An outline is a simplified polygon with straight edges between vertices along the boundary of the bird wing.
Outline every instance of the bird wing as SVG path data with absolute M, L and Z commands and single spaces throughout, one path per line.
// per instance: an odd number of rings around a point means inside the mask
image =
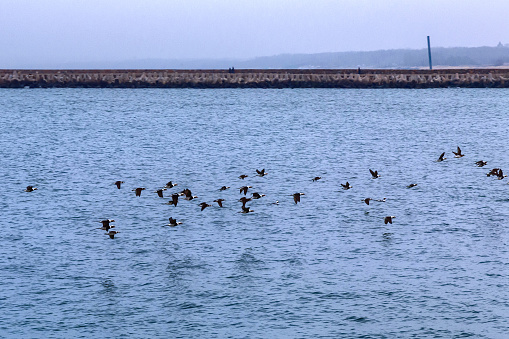
M 370 172 L 373 177 L 377 176 L 376 175 L 375 172 L 370 169 L 369 170 Z

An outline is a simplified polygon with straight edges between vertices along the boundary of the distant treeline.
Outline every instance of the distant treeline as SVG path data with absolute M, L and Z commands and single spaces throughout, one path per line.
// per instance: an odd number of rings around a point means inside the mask
M 358 67 L 376 69 L 387 68 L 392 69 L 399 68 L 406 69 L 413 68 L 428 67 L 428 56 L 427 49 L 414 50 L 410 49 L 396 49 L 362 52 L 338 52 L 311 54 L 284 54 L 273 56 L 260 57 L 246 60 L 224 59 L 178 60 L 146 60 L 128 61 L 121 64 L 112 64 L 105 68 L 146 68 L 169 69 L 226 69 L 233 67 L 240 69 L 288 69 L 311 68 L 336 69 L 354 69 Z M 509 45 L 500 44 L 496 47 L 485 47 L 465 48 L 461 47 L 451 48 L 436 47 L 432 49 L 432 56 L 433 66 L 441 66 L 488 67 L 509 65 Z
M 39 69 L 227 69 L 233 67 L 237 69 L 355 69 L 359 67 L 366 69 L 407 69 L 428 67 L 428 56 L 427 49 L 414 50 L 410 49 L 397 49 L 361 52 L 336 52 L 312 54 L 285 54 L 240 60 L 238 59 L 144 59 L 117 61 L 107 60 L 94 62 L 78 61 L 65 63 L 59 62 L 46 62 L 42 63 L 32 62 L 15 66 L 0 63 L 0 68 Z M 449 48 L 437 47 L 432 49 L 433 66 L 458 67 L 488 67 L 509 65 L 509 44 L 504 45 L 500 44 L 496 47 L 479 47 L 467 48 L 461 47 Z
M 324 68 L 328 69 L 339 68 L 412 68 L 428 66 L 428 56 L 427 49 L 414 50 L 406 49 L 399 49 L 395 50 L 384 50 L 364 52 L 346 52 L 311 54 L 289 54 L 267 57 L 262 57 L 239 63 L 237 67 L 248 68 Z M 453 48 L 432 48 L 432 61 L 434 66 L 471 66 L 476 67 L 509 65 L 509 47 L 499 44 L 499 47 Z

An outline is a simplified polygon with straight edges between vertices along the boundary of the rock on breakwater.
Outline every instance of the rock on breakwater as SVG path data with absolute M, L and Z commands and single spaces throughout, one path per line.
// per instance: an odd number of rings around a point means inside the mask
M 0 70 L 0 88 L 40 88 L 63 87 L 110 88 L 321 88 L 438 88 L 442 87 L 509 88 L 509 69 L 452 69 L 430 70 L 388 70 L 366 69 L 361 71 L 348 69 L 311 70 L 275 69 L 244 69 L 232 73 L 227 70 Z

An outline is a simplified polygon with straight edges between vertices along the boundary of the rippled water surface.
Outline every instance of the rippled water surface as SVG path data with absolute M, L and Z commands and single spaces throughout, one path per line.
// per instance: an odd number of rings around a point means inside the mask
M 1 208 L 0 249 L 0 338 L 87 337 L 276 338 L 508 338 L 509 328 L 509 290 L 508 273 L 509 181 L 485 176 L 489 169 L 499 166 L 509 174 L 509 91 L 497 89 L 376 90 L 295 89 L 289 90 L 43 89 L 1 90 L 0 95 L 1 134 L 0 138 Z M 245 185 L 267 196 L 248 203 L 254 213 L 240 214 L 239 187 Z M 172 193 L 188 187 L 200 198 L 190 201 L 180 200 L 177 207 L 165 204 Z M 119 234 L 112 240 L 99 229 L 99 219 L 113 218 Z M 160 198 L 153 192 L 170 180 L 179 183 Z M 198 204 L 224 198 L 224 209 L 216 205 L 201 211 Z M 460 146 L 466 156 L 456 160 L 451 152 Z M 183 223 L 176 227 L 165 226 L 171 216 Z M 296 192 L 306 193 L 296 206 L 291 195 Z M 131 190 L 136 187 L 147 187 L 138 198 Z M 257 178 L 255 170 L 265 168 L 269 175 Z M 369 168 L 380 172 L 380 179 L 371 179 Z M 386 215 L 396 216 L 392 225 L 382 222 Z M 353 188 L 345 192 L 339 184 L 349 181 Z M 38 187 L 37 192 L 23 192 L 27 184 Z M 481 158 L 489 163 L 482 169 L 474 165 Z M 388 201 L 364 204 L 366 197 Z M 126 182 L 119 191 L 113 183 L 118 179 Z M 438 164 L 435 160 L 445 151 L 447 160 Z M 224 185 L 232 187 L 225 192 L 217 190 Z

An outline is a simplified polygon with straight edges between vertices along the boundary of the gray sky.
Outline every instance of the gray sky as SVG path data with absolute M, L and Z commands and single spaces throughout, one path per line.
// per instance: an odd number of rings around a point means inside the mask
M 46 62 L 107 61 L 152 58 L 246 58 L 287 53 L 308 53 L 410 48 L 426 48 L 426 36 L 430 34 L 432 46 L 453 47 L 495 46 L 498 42 L 509 43 L 509 0 L 261 0 L 50 0 L 0 0 L 0 69 L 28 63 L 39 64 Z

